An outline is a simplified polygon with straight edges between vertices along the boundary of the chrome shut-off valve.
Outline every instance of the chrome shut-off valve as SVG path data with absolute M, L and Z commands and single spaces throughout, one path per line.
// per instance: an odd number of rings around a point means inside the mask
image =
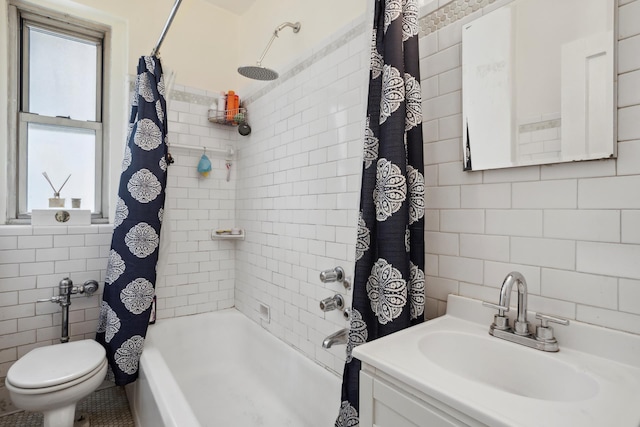
M 338 282 L 343 284 L 344 288 L 348 291 L 351 287 L 350 279 L 346 277 L 345 272 L 343 268 L 339 266 L 335 267 L 336 268 L 324 270 L 320 272 L 320 278 L 321 282 L 326 283 Z

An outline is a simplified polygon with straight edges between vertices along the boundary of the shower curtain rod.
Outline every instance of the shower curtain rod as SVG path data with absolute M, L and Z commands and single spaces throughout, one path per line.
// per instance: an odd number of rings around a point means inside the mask
M 227 147 L 226 149 L 214 148 L 210 148 L 206 146 L 200 146 L 181 144 L 169 143 L 168 145 L 169 149 L 174 148 L 178 148 L 192 150 L 203 150 L 206 152 L 215 154 L 224 155 L 229 158 L 232 158 L 235 153 L 232 147 Z
M 182 0 L 176 0 L 174 5 L 167 20 L 155 47 L 151 53 L 151 56 L 158 56 L 160 47 L 169 29 L 177 11 L 181 4 Z

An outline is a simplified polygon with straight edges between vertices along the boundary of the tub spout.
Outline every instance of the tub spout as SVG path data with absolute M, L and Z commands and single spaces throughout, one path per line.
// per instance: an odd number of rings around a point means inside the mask
M 344 328 L 330 335 L 323 340 L 322 347 L 327 349 L 332 347 L 332 345 L 337 344 L 346 344 L 348 337 L 348 329 Z

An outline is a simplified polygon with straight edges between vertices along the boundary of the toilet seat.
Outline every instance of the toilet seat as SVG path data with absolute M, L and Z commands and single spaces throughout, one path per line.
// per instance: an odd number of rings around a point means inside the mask
M 33 349 L 13 364 L 7 374 L 6 381 L 7 385 L 21 390 L 22 394 L 42 393 L 49 392 L 74 385 L 97 373 L 107 362 L 105 357 L 106 353 L 102 345 L 93 340 L 83 340 L 60 344 Z
M 54 386 L 37 388 L 22 388 L 14 386 L 9 380 L 8 377 L 5 381 L 5 387 L 11 392 L 23 395 L 33 395 L 50 393 L 65 389 L 70 388 L 77 384 L 82 383 L 88 380 L 92 377 L 100 373 L 100 371 L 105 370 L 103 376 L 105 376 L 108 362 L 105 358 L 99 366 L 89 373 L 81 377 L 75 379 L 71 381 L 60 384 Z

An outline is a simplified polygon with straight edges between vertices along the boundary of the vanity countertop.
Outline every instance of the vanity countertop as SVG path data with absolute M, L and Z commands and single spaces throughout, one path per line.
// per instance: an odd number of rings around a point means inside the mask
M 558 326 L 554 328 L 561 350 L 555 353 L 539 351 L 490 336 L 488 332 L 495 310 L 484 307 L 480 301 L 450 294 L 446 315 L 357 347 L 352 354 L 362 361 L 369 372 L 382 373 L 487 425 L 509 427 L 550 427 L 561 426 L 600 427 L 604 426 L 629 427 L 640 427 L 640 336 L 574 321 L 568 326 Z

